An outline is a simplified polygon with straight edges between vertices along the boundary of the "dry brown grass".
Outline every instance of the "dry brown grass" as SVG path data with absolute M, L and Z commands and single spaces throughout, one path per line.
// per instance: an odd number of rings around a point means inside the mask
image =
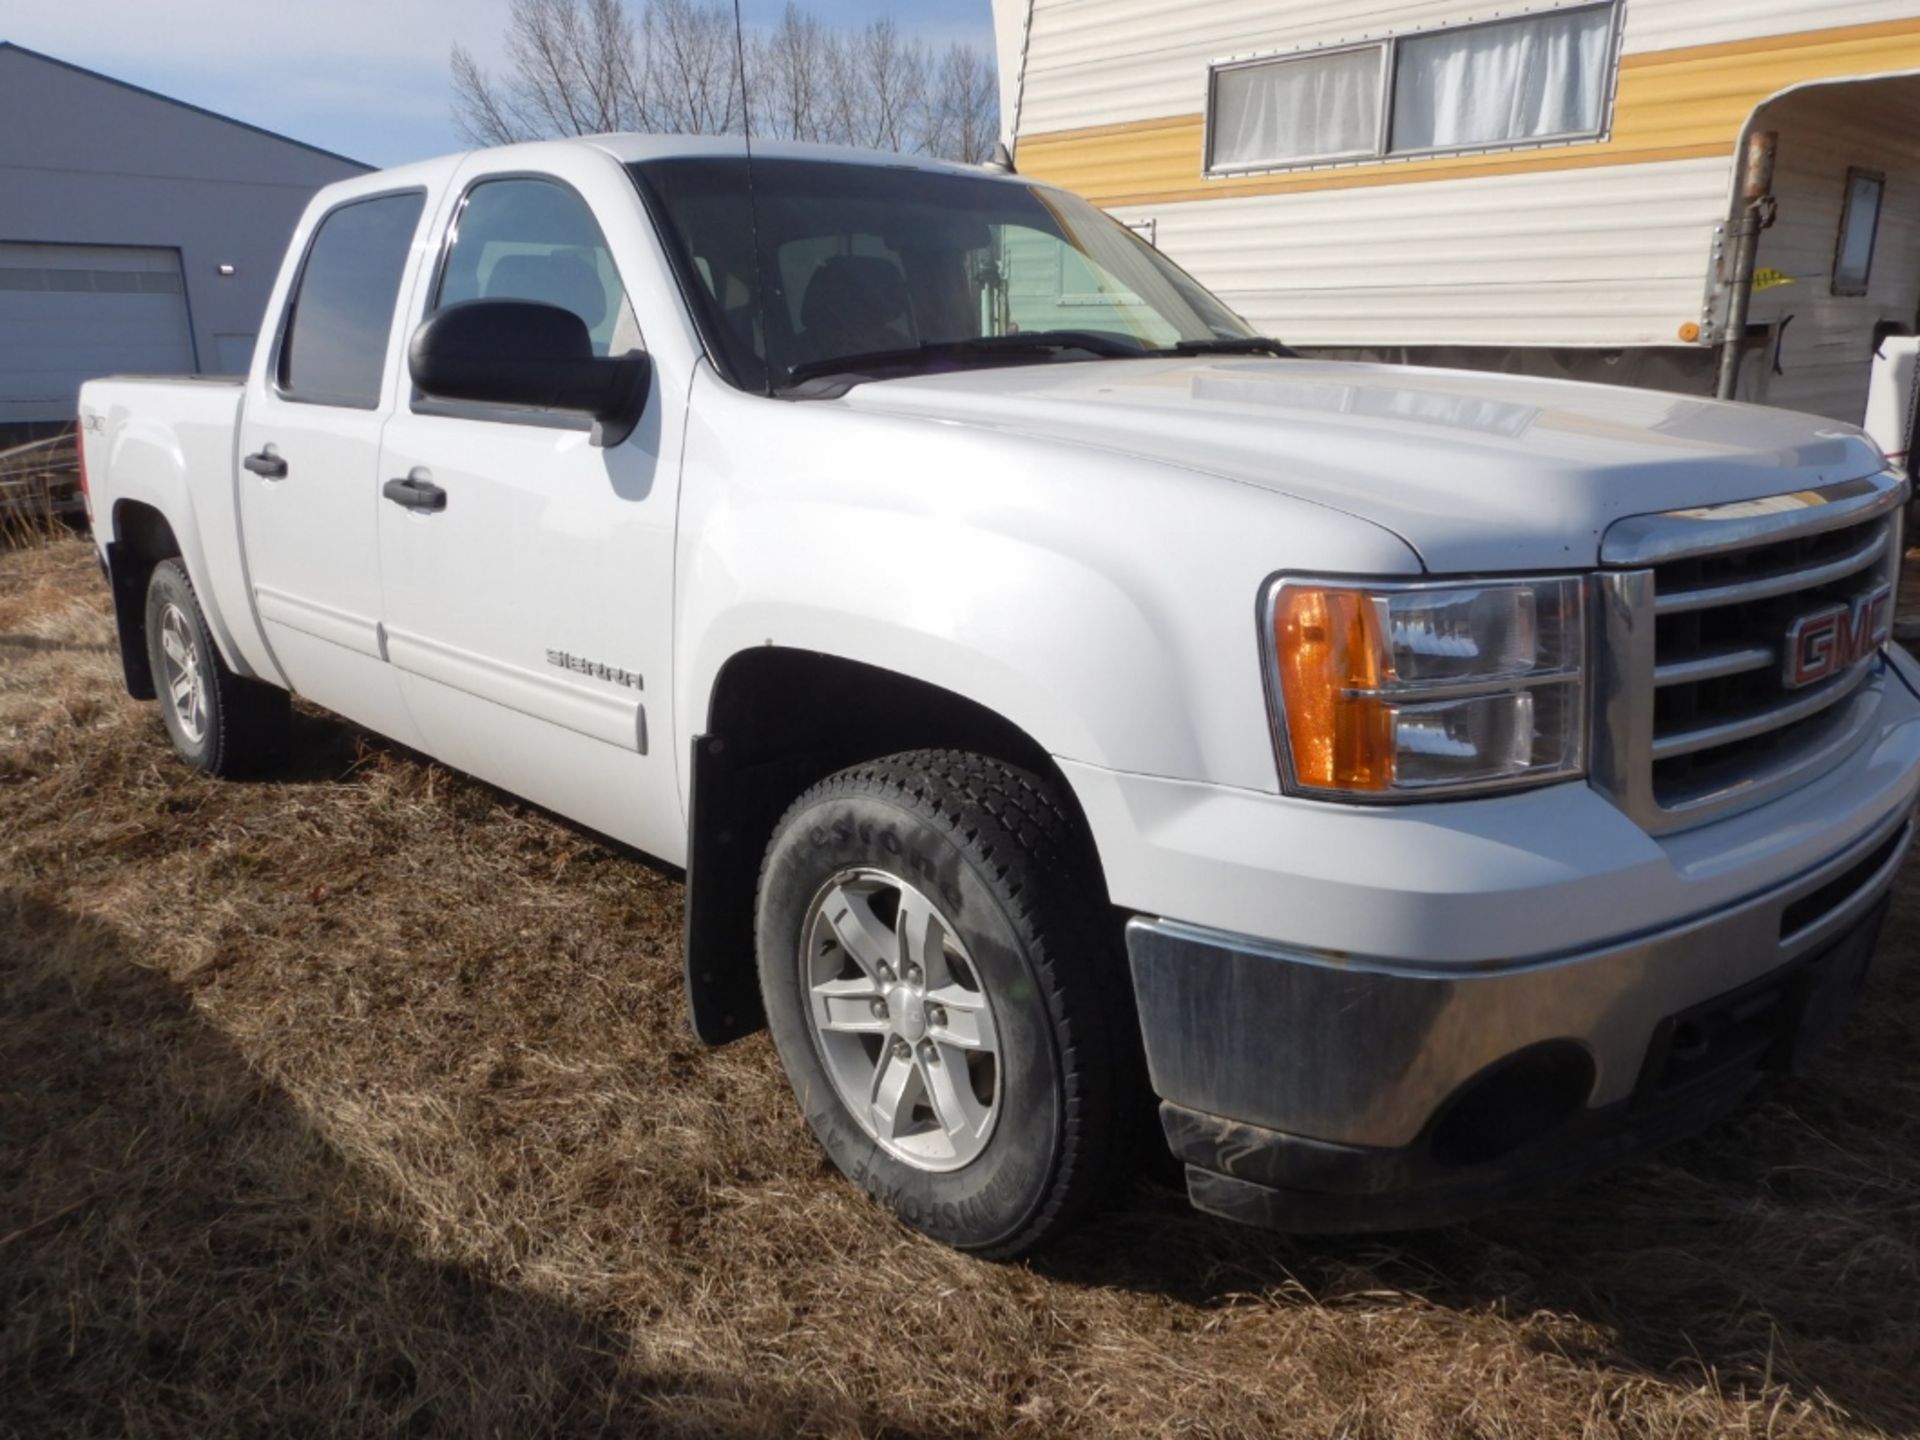
M 1384 1241 L 1287 1241 L 1192 1215 L 1180 1195 L 1142 1183 L 1065 1250 L 1027 1268 L 976 1263 L 909 1236 L 823 1166 L 763 1037 L 707 1053 L 688 1038 L 677 971 L 678 884 L 626 854 L 329 719 L 301 717 L 302 768 L 280 784 L 217 784 L 174 763 L 153 710 L 119 694 L 103 592 L 81 544 L 0 556 L 0 1434 L 211 1434 L 1095 1434 L 1440 1436 L 1912 1434 L 1920 1424 L 1920 979 L 1912 964 L 1920 890 L 1909 874 L 1866 1010 L 1814 1078 L 1780 1082 L 1713 1133 L 1543 1205 L 1443 1232 Z
M 72 430 L 44 440 L 11 446 L 0 445 L 0 548 L 14 548 L 65 538 L 72 534 L 72 525 L 83 519 L 77 487 L 78 467 L 77 437 Z

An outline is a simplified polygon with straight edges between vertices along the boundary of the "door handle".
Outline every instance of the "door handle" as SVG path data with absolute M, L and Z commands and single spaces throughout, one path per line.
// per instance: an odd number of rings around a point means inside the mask
M 446 491 L 429 480 L 423 471 L 417 471 L 406 477 L 390 479 L 383 484 L 383 494 L 385 498 L 405 508 L 434 513 L 445 509 L 446 503 Z
M 243 466 L 250 472 L 267 479 L 280 479 L 285 477 L 288 472 L 287 461 L 268 448 L 244 457 Z

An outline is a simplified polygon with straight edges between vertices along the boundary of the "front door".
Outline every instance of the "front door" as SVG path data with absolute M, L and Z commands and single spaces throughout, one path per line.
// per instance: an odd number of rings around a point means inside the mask
M 239 498 L 250 583 L 267 642 L 293 690 L 328 708 L 405 742 L 414 739 L 394 674 L 382 655 L 378 527 L 380 439 L 387 414 L 386 376 L 397 363 L 394 340 L 396 304 L 424 204 L 423 192 L 412 190 L 350 199 L 330 210 L 315 227 L 286 305 L 277 340 L 249 385 L 240 433 Z
M 685 842 L 668 717 L 674 514 L 680 430 L 656 380 L 641 426 L 619 446 L 595 447 L 583 417 L 440 402 L 404 390 L 381 446 L 381 477 L 415 482 L 379 508 L 388 653 L 427 750 L 449 763 L 650 852 L 671 855 Z M 559 178 L 518 174 L 473 180 L 453 215 L 451 242 L 418 307 L 422 315 L 464 299 L 509 298 L 546 302 L 579 314 L 602 356 L 641 348 L 642 338 L 615 258 L 583 193 Z M 432 509 L 416 503 L 421 486 L 431 486 Z

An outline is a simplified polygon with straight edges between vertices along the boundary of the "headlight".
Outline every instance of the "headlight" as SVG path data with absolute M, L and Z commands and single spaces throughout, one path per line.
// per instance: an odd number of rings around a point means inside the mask
M 1575 577 L 1513 581 L 1400 585 L 1282 578 L 1268 589 L 1263 628 L 1282 774 L 1292 791 L 1357 799 L 1389 799 L 1516 786 L 1575 776 L 1584 771 L 1586 723 L 1584 584 Z

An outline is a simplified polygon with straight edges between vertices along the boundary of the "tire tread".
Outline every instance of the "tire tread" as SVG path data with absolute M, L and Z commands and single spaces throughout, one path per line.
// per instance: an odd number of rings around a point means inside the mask
M 180 587 L 186 612 L 194 626 L 214 686 L 209 738 L 204 754 L 197 758 L 182 752 L 182 759 L 219 778 L 238 778 L 270 771 L 286 761 L 291 727 L 290 695 L 279 687 L 239 675 L 226 665 L 212 639 L 210 628 L 189 573 L 177 558 L 161 561 L 150 580 L 146 620 L 150 652 L 158 647 L 153 635 L 155 620 L 155 589 L 170 585 Z M 156 680 L 163 673 L 155 657 Z
M 974 1250 L 992 1259 L 1016 1258 L 1037 1248 L 1114 1191 L 1130 1172 L 1145 1079 L 1129 977 L 1089 837 L 1049 781 L 1009 762 L 961 749 L 932 749 L 898 753 L 859 764 L 826 777 L 795 800 L 774 830 L 775 840 L 803 810 L 837 796 L 864 795 L 915 810 L 944 830 L 1002 895 L 1040 985 L 1064 1084 L 1061 1143 L 1040 1203 L 1011 1234 Z M 775 848 L 771 843 L 762 864 L 762 882 Z

